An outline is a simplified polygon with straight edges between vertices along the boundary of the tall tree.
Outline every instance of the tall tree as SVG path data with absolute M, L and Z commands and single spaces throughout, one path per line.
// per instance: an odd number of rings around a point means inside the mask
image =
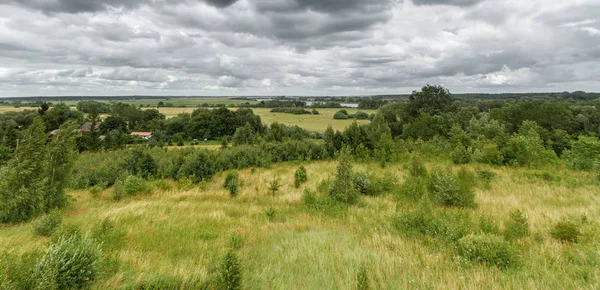
M 448 90 L 442 86 L 425 85 L 420 91 L 413 91 L 409 98 L 408 107 L 407 105 L 408 114 L 412 117 L 418 117 L 422 112 L 430 115 L 439 115 L 449 110 L 453 102 L 453 98 Z
M 64 191 L 68 181 L 68 177 L 72 170 L 76 156 L 76 133 L 77 125 L 73 122 L 68 122 L 60 126 L 57 133 L 53 137 L 52 141 L 47 145 L 49 154 L 47 175 L 48 177 L 48 184 L 45 193 L 45 206 L 46 210 L 62 207 L 66 205 L 66 196 Z
M 21 141 L 18 145 L 13 157 L 9 162 L 7 166 L 2 169 L 0 173 L 0 222 L 17 222 L 29 220 L 36 214 L 45 210 L 44 193 L 48 181 L 46 176 L 48 151 L 44 150 L 47 138 L 44 123 L 40 117 L 36 117 L 31 125 L 24 133 Z

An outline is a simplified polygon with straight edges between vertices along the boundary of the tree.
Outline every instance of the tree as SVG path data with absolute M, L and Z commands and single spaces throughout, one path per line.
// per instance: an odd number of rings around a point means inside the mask
M 60 127 L 50 143 L 48 145 L 49 158 L 47 171 L 48 183 L 45 193 L 45 203 L 46 211 L 51 209 L 64 207 L 67 201 L 65 193 L 65 187 L 67 186 L 68 178 L 73 168 L 76 157 L 76 131 L 77 125 L 73 122 L 68 122 L 60 126 Z
M 355 188 L 352 184 L 352 169 L 351 152 L 348 147 L 344 147 L 340 152 L 338 159 L 338 163 L 335 176 L 333 182 L 331 183 L 328 191 L 330 196 L 335 200 L 340 201 L 347 203 L 351 203 L 355 201 L 358 195 L 358 194 Z
M 237 128 L 233 136 L 232 140 L 234 145 L 236 146 L 244 144 L 252 144 L 255 142 L 255 138 L 253 130 L 250 124 L 246 123 L 244 126 Z
M 41 117 L 36 117 L 30 127 L 23 133 L 23 137 L 16 150 L 13 157 L 9 162 L 7 166 L 3 168 L 0 173 L 0 222 L 4 223 L 25 221 L 31 219 L 34 215 L 44 211 L 45 207 L 44 202 L 44 192 L 48 181 L 46 176 L 48 160 L 48 152 L 44 150 L 47 137 L 44 124 Z
M 409 99 L 407 108 L 409 116 L 416 117 L 423 113 L 425 113 L 434 116 L 449 111 L 450 108 L 453 102 L 453 98 L 448 90 L 442 86 L 425 85 L 420 91 L 413 91 Z
M 127 132 L 127 123 L 124 118 L 113 116 L 109 116 L 102 123 L 101 122 L 99 127 L 100 129 L 100 133 L 104 135 L 113 130 L 117 130 L 123 132 Z

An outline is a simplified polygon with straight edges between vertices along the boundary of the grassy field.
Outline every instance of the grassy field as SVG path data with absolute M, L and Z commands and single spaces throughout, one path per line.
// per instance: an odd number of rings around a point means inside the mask
M 126 232 L 125 243 L 118 251 L 119 268 L 113 273 L 107 274 L 93 285 L 95 289 L 113 289 L 158 278 L 183 279 L 207 277 L 231 243 L 232 236 L 241 241 L 238 256 L 242 264 L 242 281 L 245 289 L 355 289 L 357 270 L 362 263 L 366 266 L 373 289 L 598 289 L 600 276 L 599 257 L 600 242 L 598 222 L 600 218 L 600 194 L 591 174 L 571 171 L 543 172 L 476 165 L 466 166 L 471 171 L 486 169 L 497 173 L 489 189 L 476 188 L 477 209 L 460 210 L 477 216 L 486 215 L 501 226 L 512 210 L 520 209 L 527 217 L 532 234 L 515 244 L 521 254 L 519 267 L 502 270 L 496 267 L 473 263 L 461 259 L 451 247 L 442 247 L 434 240 L 412 238 L 400 232 L 391 225 L 393 217 L 414 207 L 415 203 L 392 193 L 376 197 L 362 197 L 358 205 L 326 212 L 307 209 L 301 201 L 304 189 L 314 190 L 335 171 L 336 162 L 316 162 L 304 164 L 308 172 L 308 182 L 297 189 L 293 187 L 293 176 L 298 164 L 278 164 L 271 168 L 239 171 L 242 183 L 237 198 L 231 198 L 222 187 L 225 174 L 218 175 L 211 181 L 197 187 L 171 181 L 156 182 L 153 194 L 129 198 L 116 202 L 111 199 L 109 190 L 94 195 L 87 191 L 72 192 L 74 199 L 72 206 L 64 211 L 65 223 L 87 229 L 107 218 L 113 219 L 118 227 Z M 4 248 L 20 252 L 44 248 L 48 239 L 33 237 L 30 223 L 0 227 L 0 243 Z M 559 243 L 550 236 L 550 229 L 554 223 L 566 217 L 579 218 L 585 216 L 588 221 L 582 229 L 583 235 L 578 244 Z M 407 173 L 402 164 L 389 166 L 384 170 L 374 164 L 358 164 L 356 169 L 381 175 L 389 174 L 399 185 Z M 267 193 L 268 182 L 275 177 L 279 177 L 283 186 L 273 198 Z M 545 178 L 546 174 L 563 177 L 559 179 Z M 274 212 L 271 219 L 267 214 L 268 210 Z
M 332 126 L 334 130 L 342 130 L 353 122 L 353 120 L 334 120 L 333 115 L 340 109 L 332 109 L 328 108 L 324 109 L 318 109 L 320 115 L 296 115 L 281 113 L 271 113 L 269 108 L 253 108 L 254 112 L 259 115 L 264 123 L 269 124 L 277 122 L 287 125 L 297 125 L 310 131 L 324 132 L 329 124 Z M 190 113 L 197 109 L 196 107 L 162 107 L 158 109 L 161 113 L 165 114 L 168 119 L 176 116 L 180 113 Z M 36 109 L 38 108 L 24 107 L 16 108 L 9 106 L 0 106 L 0 113 L 11 111 L 22 111 L 28 109 Z M 359 111 L 356 109 L 346 109 L 351 115 Z M 377 110 L 360 110 L 369 114 L 374 114 Z M 370 122 L 367 120 L 358 120 L 358 124 L 366 124 Z M 106 114 L 101 117 L 106 117 Z
M 324 109 L 318 109 L 320 115 L 297 115 L 281 113 L 270 113 L 271 109 L 265 108 L 253 108 L 255 114 L 259 115 L 264 123 L 269 124 L 277 122 L 287 125 L 297 125 L 310 131 L 324 132 L 330 124 L 334 130 L 343 130 L 354 121 L 350 119 L 344 120 L 337 120 L 333 119 L 333 115 L 341 109 L 326 108 Z M 183 112 L 190 113 L 198 108 L 175 108 L 177 107 L 167 108 L 165 107 L 158 110 L 167 116 L 167 118 L 172 118 Z M 359 109 L 346 109 L 349 114 L 355 114 Z M 370 114 L 376 113 L 376 110 L 359 110 Z M 360 124 L 366 124 L 370 122 L 369 120 L 356 120 Z

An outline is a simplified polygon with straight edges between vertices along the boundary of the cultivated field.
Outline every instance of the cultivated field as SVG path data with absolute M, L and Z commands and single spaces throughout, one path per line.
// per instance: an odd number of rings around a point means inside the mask
M 358 205 L 317 210 L 308 208 L 303 204 L 302 195 L 305 189 L 316 191 L 321 181 L 330 178 L 335 170 L 336 162 L 316 162 L 304 164 L 308 172 L 308 182 L 297 189 L 293 187 L 293 175 L 298 166 L 293 164 L 277 164 L 270 169 L 240 170 L 241 186 L 237 197 L 231 198 L 222 186 L 225 173 L 198 187 L 170 181 L 154 182 L 154 193 L 113 202 L 109 190 L 94 195 L 87 191 L 72 192 L 75 201 L 64 212 L 64 223 L 88 230 L 108 217 L 114 221 L 117 229 L 124 232 L 125 241 L 117 252 L 114 272 L 105 273 L 94 285 L 97 290 L 137 285 L 143 281 L 203 279 L 210 275 L 228 247 L 235 243 L 242 268 L 242 284 L 245 289 L 354 289 L 358 268 L 364 263 L 374 289 L 597 289 L 600 275 L 598 250 L 600 245 L 598 222 L 600 218 L 600 196 L 592 174 L 570 171 L 553 172 L 549 176 L 563 176 L 560 180 L 547 179 L 544 172 L 477 165 L 463 167 L 473 171 L 487 169 L 497 174 L 488 190 L 479 185 L 476 190 L 477 209 L 440 209 L 450 214 L 470 214 L 475 221 L 480 216 L 486 216 L 501 227 L 513 210 L 520 209 L 528 219 L 531 234 L 517 243 L 520 265 L 509 270 L 471 262 L 459 257 L 453 247 L 440 245 L 439 241 L 408 236 L 393 227 L 394 216 L 415 209 L 416 202 L 400 196 L 393 191 L 378 197 L 362 197 Z M 33 237 L 31 223 L 0 228 L 0 245 L 18 252 L 43 249 L 48 239 Z M 560 243 L 549 235 L 551 227 L 562 218 L 585 219 L 579 244 Z M 407 174 L 403 164 L 392 165 L 383 170 L 378 165 L 358 164 L 355 169 L 390 176 L 400 185 Z M 280 177 L 282 186 L 273 198 L 268 193 L 268 182 L 275 177 Z
M 344 120 L 334 120 L 333 115 L 341 109 L 324 108 L 326 109 L 317 109 L 321 115 L 296 115 L 281 113 L 271 113 L 269 108 L 253 108 L 254 112 L 261 117 L 262 121 L 267 124 L 278 122 L 287 125 L 297 125 L 310 131 L 324 132 L 329 124 L 336 130 L 342 130 L 354 121 L 350 119 Z M 169 118 L 175 117 L 180 113 L 190 113 L 197 109 L 197 107 L 162 107 L 158 110 Z M 0 113 L 11 111 L 36 110 L 38 108 L 26 107 L 15 108 L 11 106 L 0 106 Z M 352 114 L 356 113 L 358 109 L 347 108 L 348 113 Z M 374 114 L 377 110 L 359 110 L 369 114 Z M 368 124 L 369 120 L 356 120 L 360 124 Z M 216 102 L 224 100 L 213 100 Z M 106 117 L 106 114 L 101 117 Z

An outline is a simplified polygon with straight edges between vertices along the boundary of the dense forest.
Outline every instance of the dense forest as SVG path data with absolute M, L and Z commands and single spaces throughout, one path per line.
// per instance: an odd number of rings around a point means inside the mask
M 375 115 L 355 114 L 351 118 L 371 120 L 368 124 L 353 123 L 341 132 L 330 128 L 323 132 L 311 132 L 296 124 L 288 125 L 276 122 L 267 125 L 249 108 L 201 108 L 168 119 L 157 109 L 145 109 L 119 102 L 104 103 L 95 98 L 80 101 L 75 110 L 62 103 L 48 104 L 42 98 L 27 101 L 41 101 L 38 109 L 0 114 L 0 220 L 7 227 L 33 220 L 45 222 L 38 228 L 52 238 L 45 253 L 18 263 L 0 262 L 0 288 L 31 289 L 51 285 L 56 289 L 89 288 L 108 264 L 101 257 L 115 259 L 110 248 L 115 242 L 108 223 L 87 234 L 67 229 L 54 232 L 50 228 L 62 209 L 77 201 L 70 198 L 68 193 L 73 190 L 108 191 L 116 201 L 147 191 L 150 182 L 169 180 L 194 185 L 205 184 L 222 172 L 229 172 L 224 186 L 234 197 L 240 185 L 236 171 L 248 168 L 269 168 L 276 164 L 290 162 L 307 163 L 322 160 L 338 161 L 333 177 L 324 187 L 322 196 L 308 190 L 303 197 L 305 205 L 320 211 L 334 211 L 339 207 L 360 207 L 361 197 L 382 195 L 394 191 L 403 196 L 427 203 L 417 211 L 394 217 L 393 225 L 401 231 L 433 239 L 429 242 L 457 249 L 459 257 L 506 269 L 518 264 L 519 239 L 528 234 L 525 218 L 518 211 L 513 214 L 512 223 L 503 234 L 492 225 L 476 233 L 465 225 L 449 224 L 449 219 L 462 220 L 463 216 L 445 216 L 434 207 L 468 209 L 478 207 L 473 192 L 477 180 L 492 180 L 495 173 L 488 171 L 454 173 L 446 167 L 426 168 L 425 162 L 445 160 L 457 165 L 478 164 L 500 168 L 544 169 L 549 168 L 581 171 L 593 175 L 596 188 L 600 185 L 600 105 L 597 94 L 580 92 L 553 94 L 452 95 L 445 87 L 428 85 L 408 96 L 343 100 L 358 102 L 361 109 L 379 109 Z M 239 281 L 239 262 L 234 250 L 230 251 L 223 259 L 216 276 L 193 287 L 234 289 Z M 396 180 L 353 171 L 353 165 L 374 163 L 380 168 L 406 163 L 408 173 L 401 184 Z M 255 107 L 274 108 L 274 113 L 299 109 L 301 114 L 314 114 L 303 101 L 278 99 L 259 103 Z M 553 229 L 553 237 L 568 242 L 576 242 L 582 228 L 574 222 L 564 222 Z M 217 139 L 221 147 L 216 150 L 194 148 L 183 144 Z M 295 174 L 296 188 L 306 181 L 306 170 L 303 166 Z M 328 102 L 340 104 L 338 99 L 315 98 L 317 108 Z M 274 176 L 268 191 L 275 195 L 281 187 Z M 152 132 L 152 137 L 147 140 L 129 134 L 142 131 Z M 358 272 L 358 279 L 368 280 L 364 273 Z M 541 178 L 557 178 L 549 172 Z M 86 122 L 89 129 L 81 129 Z M 10 261 L 10 254 L 3 259 Z

